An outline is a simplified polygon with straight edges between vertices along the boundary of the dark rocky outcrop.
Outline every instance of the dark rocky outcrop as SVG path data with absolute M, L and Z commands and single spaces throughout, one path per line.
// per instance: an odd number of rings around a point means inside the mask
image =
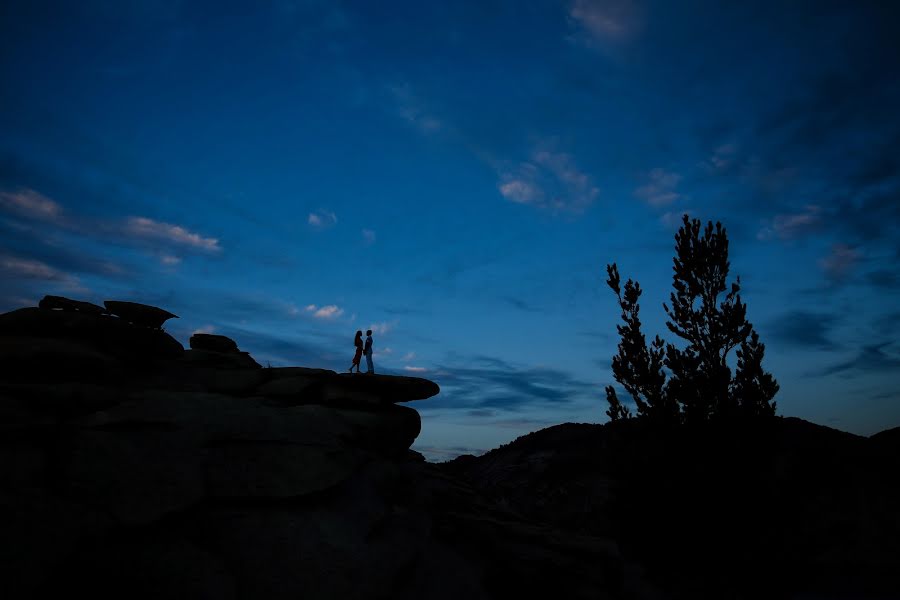
M 116 301 L 106 300 L 104 304 L 109 313 L 113 314 L 130 323 L 136 325 L 157 329 L 161 328 L 165 321 L 172 318 L 178 318 L 177 316 L 163 309 L 153 306 L 139 303 L 123 301 Z
M 77 312 L 81 312 L 92 315 L 97 316 L 108 314 L 108 312 L 105 308 L 89 302 L 75 300 L 60 296 L 46 295 L 39 303 L 39 308 L 50 310 L 63 310 Z
M 161 360 L 165 361 L 181 357 L 185 351 L 180 343 L 164 331 L 133 325 L 121 319 L 106 315 L 96 315 L 80 311 L 54 310 L 35 308 L 24 308 L 0 315 L 0 336 L 4 341 L 0 358 L 0 373 L 5 378 L 56 380 L 72 377 L 72 370 L 78 371 L 74 364 L 83 365 L 85 372 L 98 371 L 101 376 L 106 376 L 105 366 L 110 360 L 143 368 L 150 362 Z
M 227 353 L 235 353 L 239 352 L 237 343 L 232 339 L 226 336 L 202 333 L 194 333 L 189 340 L 190 349 Z
M 423 426 L 414 404 L 440 393 L 437 384 L 420 378 L 339 374 L 315 367 L 262 368 L 230 339 L 194 337 L 189 351 L 163 331 L 64 302 L 0 314 L 0 550 L 3 598 L 107 597 L 112 598 L 388 598 L 397 600 L 564 598 L 568 599 L 743 598 L 898 598 L 900 554 L 900 428 L 864 438 L 790 418 L 692 428 L 661 428 L 633 420 L 604 425 L 564 424 L 538 431 L 483 455 L 432 465 L 410 448 Z
M 440 392 L 435 383 L 419 378 L 338 374 L 326 369 L 261 367 L 225 340 L 194 337 L 187 352 L 163 331 L 119 317 L 58 305 L 0 314 L 0 470 L 0 524 L 4 598 L 108 597 L 113 598 L 311 598 L 484 599 L 525 597 L 534 592 L 568 598 L 617 598 L 630 589 L 617 545 L 606 537 L 568 534 L 555 527 L 529 521 L 484 498 L 469 485 L 440 471 L 410 449 L 422 426 L 418 412 L 402 402 L 424 400 Z
M 790 417 L 747 424 L 719 424 L 700 428 L 659 428 L 632 420 L 607 425 L 565 424 L 535 432 L 479 457 L 462 457 L 440 467 L 450 475 L 463 478 L 479 492 L 530 520 L 577 534 L 616 539 L 628 561 L 645 566 L 648 579 L 678 598 L 900 598 L 900 501 L 900 458 L 893 429 L 867 439 Z
M 241 352 L 236 342 L 226 336 L 200 333 L 196 333 L 191 336 L 189 343 L 191 350 L 186 351 L 184 359 L 198 366 L 214 367 L 230 369 L 262 368 L 247 352 Z

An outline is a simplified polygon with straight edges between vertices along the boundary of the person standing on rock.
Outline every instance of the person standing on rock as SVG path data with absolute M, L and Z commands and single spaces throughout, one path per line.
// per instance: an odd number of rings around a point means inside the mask
M 372 345 L 373 347 L 372 331 L 371 329 L 366 332 L 367 337 L 365 342 L 364 353 L 366 358 L 367 364 L 367 374 L 374 374 L 374 369 L 372 356 L 373 352 Z
M 353 373 L 353 368 L 355 365 L 358 373 L 360 372 L 360 363 L 361 357 L 363 350 L 362 333 L 359 329 L 355 335 L 354 341 L 354 345 L 356 349 L 351 366 L 349 372 Z

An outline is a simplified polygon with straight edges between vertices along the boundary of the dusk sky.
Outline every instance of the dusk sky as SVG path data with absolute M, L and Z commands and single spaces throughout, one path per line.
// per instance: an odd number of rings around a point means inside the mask
M 121 299 L 154 304 L 180 315 L 166 327 L 184 345 L 194 330 L 229 335 L 262 364 L 348 369 L 355 330 L 375 329 L 376 370 L 431 378 L 443 387 L 439 397 L 417 404 L 424 428 L 414 447 L 435 460 L 487 450 L 522 434 L 564 421 L 603 422 L 618 318 L 614 297 L 604 283 L 607 262 L 642 284 L 646 333 L 669 339 L 661 305 L 670 291 L 674 236 L 681 214 L 724 223 L 731 239 L 732 274 L 741 276 L 749 316 L 767 347 L 765 365 L 779 381 L 778 412 L 867 436 L 900 422 L 900 2 L 766 2 L 577 0 L 566 2 L 332 2 L 283 0 L 270 3 L 6 0 L 0 14 L 0 311 L 36 304 L 45 293 L 87 300 Z

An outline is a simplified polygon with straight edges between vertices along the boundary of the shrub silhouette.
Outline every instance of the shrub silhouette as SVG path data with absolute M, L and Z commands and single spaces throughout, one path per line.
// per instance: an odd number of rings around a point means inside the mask
M 608 285 L 617 296 L 623 323 L 616 326 L 621 339 L 612 362 L 613 376 L 633 398 L 638 417 L 662 423 L 696 423 L 710 420 L 773 416 L 777 405 L 773 399 L 779 388 L 774 378 L 761 367 L 765 348 L 746 316 L 747 306 L 741 301 L 739 276 L 729 287 L 727 281 L 729 270 L 727 233 L 720 223 L 709 222 L 702 230 L 700 221 L 684 215 L 682 225 L 676 235 L 673 282 L 670 305 L 663 303 L 669 331 L 685 341 L 684 349 L 666 342 L 657 335 L 648 346 L 641 326 L 639 301 L 642 291 L 638 283 L 628 278 L 622 290 L 617 264 L 607 265 Z M 608 416 L 613 420 L 629 418 L 631 413 L 619 400 L 613 386 L 607 386 Z M 728 364 L 728 354 L 737 347 L 735 375 Z

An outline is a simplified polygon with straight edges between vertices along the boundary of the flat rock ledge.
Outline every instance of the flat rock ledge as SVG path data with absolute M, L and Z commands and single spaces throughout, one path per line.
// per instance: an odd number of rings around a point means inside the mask
M 437 383 L 422 378 L 385 375 L 339 374 L 330 370 L 303 367 L 263 368 L 233 340 L 222 335 L 194 334 L 190 340 L 190 349 L 186 350 L 177 340 L 160 328 L 158 319 L 172 314 L 162 309 L 132 302 L 106 301 L 106 305 L 129 317 L 124 318 L 93 304 L 57 296 L 46 296 L 37 307 L 24 308 L 0 315 L 0 376 L 4 382 L 26 383 L 87 382 L 151 389 L 175 390 L 273 398 L 286 404 L 311 404 L 327 402 L 366 404 L 385 404 L 423 400 L 439 394 Z

